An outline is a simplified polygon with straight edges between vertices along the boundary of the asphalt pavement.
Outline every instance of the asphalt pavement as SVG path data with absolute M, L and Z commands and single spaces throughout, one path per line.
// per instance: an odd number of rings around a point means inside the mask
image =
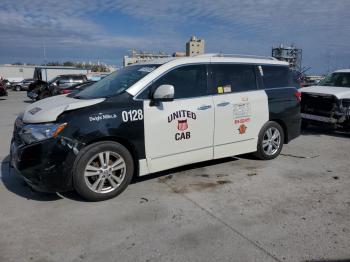
M 350 134 L 313 127 L 303 132 L 302 136 L 285 146 L 280 157 L 271 161 L 259 161 L 249 156 L 240 156 L 196 164 L 137 179 L 117 198 L 102 202 L 93 203 L 85 202 L 74 192 L 59 194 L 45 194 L 32 192 L 8 165 L 11 134 L 15 118 L 30 102 L 23 92 L 9 91 L 9 96 L 0 98 L 0 261 L 32 261 L 36 262 L 59 261 L 215 261 L 350 261 L 350 174 L 349 170 L 350 148 Z

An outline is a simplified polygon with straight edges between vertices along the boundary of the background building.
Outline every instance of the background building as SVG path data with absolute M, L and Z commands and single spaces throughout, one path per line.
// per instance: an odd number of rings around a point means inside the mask
M 138 52 L 135 50 L 131 50 L 130 54 L 123 57 L 123 65 L 124 67 L 138 62 L 143 62 L 154 59 L 165 58 L 170 57 L 170 55 L 162 52 L 157 53 L 147 52 Z
M 289 63 L 291 68 L 299 72 L 303 71 L 302 70 L 301 63 L 302 65 L 302 49 L 299 49 L 293 45 L 287 46 L 281 44 L 278 46 L 272 47 L 272 57 L 273 57 L 281 61 L 285 61 Z
M 190 40 L 186 43 L 186 56 L 193 56 L 197 55 L 204 54 L 205 47 L 205 43 L 203 39 L 198 39 L 194 36 L 192 36 Z

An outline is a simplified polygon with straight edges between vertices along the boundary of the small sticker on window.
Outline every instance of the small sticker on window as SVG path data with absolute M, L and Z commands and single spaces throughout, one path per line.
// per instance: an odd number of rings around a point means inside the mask
M 145 72 L 149 73 L 156 69 L 156 67 L 143 67 L 138 70 L 140 72 Z
M 225 85 L 223 88 L 224 93 L 231 93 L 231 85 Z
M 261 76 L 265 76 L 264 75 L 263 71 L 262 66 L 258 66 Z

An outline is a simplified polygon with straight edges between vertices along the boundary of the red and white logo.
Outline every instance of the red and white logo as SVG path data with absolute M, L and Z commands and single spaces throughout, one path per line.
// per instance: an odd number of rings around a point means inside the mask
M 247 125 L 246 127 L 243 123 L 242 125 L 240 125 L 239 129 L 238 127 L 239 134 L 245 134 L 247 129 Z
M 183 120 L 178 120 L 178 124 L 177 129 L 180 131 L 184 131 L 188 129 L 188 126 L 187 119 Z

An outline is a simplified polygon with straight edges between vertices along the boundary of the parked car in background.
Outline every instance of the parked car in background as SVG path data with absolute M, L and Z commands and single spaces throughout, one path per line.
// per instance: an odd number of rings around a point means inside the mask
M 85 89 L 87 87 L 91 85 L 97 81 L 88 81 L 86 82 L 75 84 L 71 86 L 65 88 L 55 87 L 52 92 L 52 95 L 56 95 L 67 94 L 74 92 L 78 92 Z
M 11 85 L 12 90 L 17 91 L 27 91 L 30 84 L 36 81 L 33 79 L 25 79 L 20 82 L 15 82 L 12 84 Z
M 7 96 L 8 94 L 6 84 L 2 81 L 0 81 L 0 96 Z
M 58 76 L 49 82 L 48 88 L 51 96 L 56 94 L 59 93 L 60 93 L 60 91 L 68 88 L 76 84 L 80 84 L 88 81 L 86 75 L 62 75 Z
M 334 128 L 343 128 L 350 129 L 350 69 L 346 69 L 344 70 L 339 70 L 329 75 L 316 86 L 307 87 L 300 89 L 302 96 L 301 110 L 302 116 L 302 125 L 305 129 L 309 123 L 328 125 Z
M 11 86 L 11 84 L 9 80 L 7 79 L 3 79 L 2 82 L 6 87 L 8 90 Z
M 60 75 L 48 82 L 38 80 L 30 85 L 27 94 L 28 97 L 33 100 L 40 100 L 44 98 L 49 97 L 55 94 L 60 93 L 60 89 L 64 89 L 78 83 L 82 83 L 87 82 L 87 77 L 84 75 Z
M 38 100 L 45 98 L 47 93 L 46 90 L 48 90 L 48 83 L 44 81 L 40 80 L 36 80 L 36 81 L 30 84 L 27 91 L 27 97 L 28 97 L 33 100 L 33 101 Z

